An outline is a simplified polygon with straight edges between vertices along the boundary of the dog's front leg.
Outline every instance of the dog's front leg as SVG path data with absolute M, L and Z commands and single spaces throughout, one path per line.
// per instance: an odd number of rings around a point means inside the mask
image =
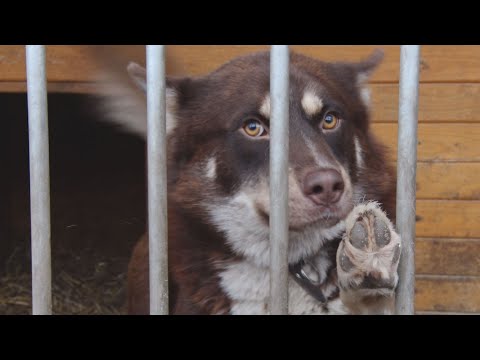
M 401 237 L 396 233 L 392 224 L 377 203 L 370 202 L 356 206 L 346 219 L 346 231 L 337 253 L 338 282 L 340 290 L 340 297 L 345 306 L 354 314 L 393 314 L 395 305 L 395 289 L 398 282 L 397 270 L 401 249 Z

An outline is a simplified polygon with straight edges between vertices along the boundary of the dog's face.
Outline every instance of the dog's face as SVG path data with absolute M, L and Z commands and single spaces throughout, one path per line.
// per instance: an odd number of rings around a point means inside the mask
M 269 264 L 269 129 L 271 119 L 269 85 L 270 60 L 267 52 L 235 59 L 207 76 L 194 79 L 167 79 L 169 155 L 169 199 L 177 205 L 224 233 L 228 243 L 235 251 L 264 266 Z M 380 60 L 382 54 L 376 53 L 362 63 L 325 63 L 296 54 L 291 54 L 290 66 L 289 177 L 289 226 L 290 232 L 289 261 L 294 262 L 319 249 L 325 241 L 339 235 L 343 228 L 343 220 L 363 196 L 362 175 L 365 165 L 365 155 L 368 151 L 368 97 L 366 82 L 369 74 Z M 138 66 L 130 66 L 130 72 L 137 83 L 144 87 L 144 72 Z

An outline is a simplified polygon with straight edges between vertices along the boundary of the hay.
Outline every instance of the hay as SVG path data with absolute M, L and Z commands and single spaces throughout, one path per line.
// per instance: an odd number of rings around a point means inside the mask
M 52 254 L 54 261 L 52 269 L 53 275 L 52 287 L 53 303 L 53 314 L 70 315 L 114 315 L 125 314 L 125 301 L 126 269 L 127 259 L 123 258 L 105 259 L 98 260 L 98 256 L 92 256 L 91 251 L 87 250 L 79 254 L 57 251 Z M 0 279 L 0 314 L 11 314 L 22 315 L 31 314 L 31 276 L 28 268 L 23 270 L 19 266 L 7 267 L 7 271 Z M 14 264 L 18 264 L 19 257 L 17 249 L 12 256 Z M 23 257 L 22 261 L 29 260 Z

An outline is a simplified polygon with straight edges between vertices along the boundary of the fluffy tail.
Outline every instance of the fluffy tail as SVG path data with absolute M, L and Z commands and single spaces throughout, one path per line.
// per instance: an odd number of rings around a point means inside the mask
M 131 54 L 137 55 L 134 60 L 141 62 L 145 62 L 145 57 L 142 53 L 142 47 L 128 47 L 128 54 L 125 47 L 115 46 L 91 46 L 88 49 L 98 71 L 94 76 L 99 80 L 98 88 L 96 93 L 102 97 L 99 109 L 102 119 L 118 126 L 122 129 L 135 134 L 141 137 L 146 133 L 147 123 L 146 100 L 144 95 L 129 76 L 127 70 L 127 66 L 132 59 Z

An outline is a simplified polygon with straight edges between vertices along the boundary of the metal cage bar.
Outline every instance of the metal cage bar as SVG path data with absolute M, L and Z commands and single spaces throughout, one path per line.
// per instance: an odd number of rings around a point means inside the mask
M 400 66 L 399 101 L 397 177 L 396 227 L 402 239 L 402 252 L 398 269 L 399 279 L 396 296 L 396 314 L 414 314 L 415 263 L 414 255 L 415 247 L 415 233 L 416 211 L 415 203 L 416 193 L 417 132 L 418 110 L 419 67 L 420 61 L 420 45 L 405 45 L 401 47 Z
M 270 134 L 270 313 L 278 315 L 283 314 L 288 314 L 288 261 L 287 257 L 288 243 L 288 185 L 289 123 L 289 48 L 285 45 L 273 45 L 271 49 L 270 62 L 270 91 L 271 111 Z
M 147 45 L 146 52 L 147 78 L 147 96 L 148 128 L 147 140 L 148 182 L 148 219 L 149 241 L 149 275 L 150 297 L 150 315 L 168 315 L 168 247 L 167 240 L 168 236 L 167 221 L 167 186 L 166 145 L 166 108 L 165 59 L 165 45 Z
M 51 251 L 50 194 L 49 161 L 48 118 L 47 99 L 46 62 L 46 50 L 44 45 L 26 45 L 26 64 L 28 111 L 29 151 L 30 183 L 31 239 L 32 287 L 32 315 L 52 315 L 51 272 Z

